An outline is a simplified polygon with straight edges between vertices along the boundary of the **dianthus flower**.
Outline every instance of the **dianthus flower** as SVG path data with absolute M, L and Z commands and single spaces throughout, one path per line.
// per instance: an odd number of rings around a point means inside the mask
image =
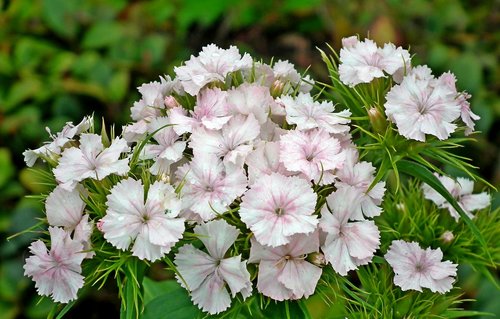
M 57 227 L 49 227 L 51 247 L 49 252 L 47 247 L 43 241 L 39 240 L 32 243 L 30 247 L 31 256 L 27 258 L 24 267 L 26 276 L 33 278 L 37 292 L 41 295 L 50 296 L 56 302 L 66 303 L 77 298 L 77 291 L 84 286 L 84 278 L 81 274 L 82 269 L 81 264 L 86 255 L 83 251 L 83 245 L 80 241 L 71 239 L 70 234 L 61 228 Z
M 256 180 L 242 198 L 242 202 L 239 210 L 241 220 L 251 229 L 259 243 L 275 247 L 286 244 L 290 241 L 290 236 L 299 233 L 310 233 L 314 231 L 318 222 L 314 213 L 317 196 L 313 191 L 308 182 L 298 177 L 288 177 L 275 173 L 262 176 L 260 179 Z
M 77 183 L 87 178 L 92 178 L 97 180 L 101 180 L 110 174 L 125 175 L 129 172 L 128 159 L 119 159 L 121 154 L 129 151 L 129 147 L 124 139 L 118 138 L 112 141 L 111 145 L 105 149 L 102 143 L 101 136 L 94 134 L 82 134 L 80 137 L 80 143 L 79 148 L 73 147 L 64 150 L 59 160 L 59 164 L 53 171 L 56 179 L 64 189 L 71 191 L 76 187 Z
M 181 206 L 180 201 L 171 185 L 158 181 L 150 186 L 146 200 L 144 196 L 144 187 L 141 181 L 128 178 L 120 182 L 111 189 L 111 193 L 107 197 L 107 207 L 106 215 L 100 220 L 100 228 L 106 240 L 119 249 L 127 250 L 133 241 L 132 253 L 139 258 L 155 261 L 170 251 L 171 247 L 181 238 L 185 228 L 183 218 L 178 218 Z
M 456 181 L 449 177 L 435 174 L 443 185 L 457 201 L 460 206 L 470 218 L 474 218 L 473 211 L 482 209 L 488 207 L 490 204 L 491 199 L 490 195 L 485 192 L 477 194 L 472 194 L 474 183 L 468 179 L 459 177 Z M 457 211 L 453 208 L 449 202 L 436 191 L 427 184 L 423 184 L 422 186 L 425 198 L 431 200 L 440 208 L 447 208 L 452 216 L 457 222 L 460 216 Z
M 385 258 L 392 268 L 395 274 L 394 280 L 394 284 L 400 287 L 403 291 L 410 290 L 422 291 L 422 288 L 428 288 L 433 292 L 437 292 L 442 294 L 451 290 L 457 271 L 457 265 L 449 261 L 442 261 L 443 255 L 439 247 L 435 250 L 428 248 L 424 250 L 415 242 L 407 242 L 400 240 L 394 240 L 391 245 L 385 256 Z
M 251 293 L 252 289 L 249 272 L 246 268 L 246 261 L 241 261 L 241 255 L 225 258 L 225 254 L 234 243 L 240 231 L 235 227 L 222 220 L 216 220 L 196 226 L 194 232 L 200 236 L 199 238 L 207 250 L 208 254 L 188 244 L 181 247 L 175 257 L 174 262 L 181 277 L 177 276 L 178 281 L 182 286 L 190 291 L 192 301 L 203 310 L 211 314 L 217 314 L 229 308 L 231 301 L 231 297 L 228 291 L 227 286 L 233 298 L 240 292 L 245 300 Z
M 276 247 L 271 247 L 262 245 L 252 237 L 249 263 L 259 263 L 257 289 L 264 295 L 279 301 L 291 299 L 295 299 L 306 298 L 313 294 L 318 281 L 322 273 L 322 269 L 306 260 L 307 255 L 319 251 L 319 238 L 317 231 L 309 235 L 297 234 L 292 236 L 288 244 Z

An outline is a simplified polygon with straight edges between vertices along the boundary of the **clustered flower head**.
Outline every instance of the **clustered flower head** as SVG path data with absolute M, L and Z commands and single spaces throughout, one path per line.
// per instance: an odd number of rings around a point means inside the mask
M 480 117 L 472 112 L 468 100 L 471 96 L 466 92 L 458 92 L 456 86 L 456 77 L 448 71 L 437 78 L 433 76 L 430 68 L 425 65 L 412 67 L 410 54 L 406 50 L 391 43 L 387 43 L 381 48 L 376 45 L 374 41 L 367 39 L 360 41 L 355 36 L 342 39 L 343 47 L 340 52 L 339 79 L 345 84 L 351 87 L 365 83 L 371 83 L 374 79 L 386 77 L 390 75 L 397 84 L 392 87 L 387 94 L 384 106 L 386 115 L 390 121 L 396 124 L 399 133 L 406 138 L 424 142 L 427 135 L 432 135 L 441 140 L 447 139 L 457 128 L 457 120 L 460 119 L 466 126 L 464 134 L 468 135 L 474 131 L 475 123 Z
M 313 295 L 324 270 L 309 257 L 320 256 L 330 270 L 341 276 L 371 262 L 380 246 L 380 232 L 373 218 L 381 215 L 386 182 L 376 179 L 376 168 L 362 157 L 350 135 L 350 110 L 340 108 L 329 101 L 318 101 L 310 92 L 315 81 L 301 75 L 290 62 L 278 60 L 273 66 L 254 60 L 234 47 L 223 49 L 209 44 L 183 65 L 175 68 L 175 78 L 166 76 L 138 88 L 142 98 L 131 107 L 133 122 L 123 127 L 121 138 L 95 135 L 91 117 L 74 127 L 70 122 L 48 145 L 25 153 L 26 163 L 31 167 L 38 157 L 53 164 L 52 172 L 58 185 L 47 197 L 45 205 L 50 237 L 50 251 L 40 239 L 30 246 L 31 256 L 26 260 L 25 273 L 33 278 L 40 294 L 52 296 L 55 301 L 66 302 L 75 299 L 85 280 L 81 272 L 84 259 L 99 258 L 100 249 L 105 246 L 124 256 L 154 262 L 172 253 L 178 282 L 189 291 L 193 303 L 211 315 L 227 310 L 238 293 L 244 299 L 256 292 L 278 301 L 305 298 Z M 446 138 L 455 126 L 450 123 L 464 111 L 466 119 L 475 119 L 464 99 L 458 99 L 452 78 L 435 79 L 423 69 L 411 68 L 409 52 L 390 43 L 379 49 L 373 41 L 347 38 L 341 52 L 340 79 L 351 86 L 389 75 L 399 83 L 387 96 L 386 112 L 404 136 L 423 140 L 426 133 Z M 425 287 L 442 293 L 451 289 L 455 266 L 447 261 L 441 270 L 442 251 L 420 251 L 417 243 L 406 245 L 396 241 L 385 257 L 396 273 L 395 284 L 405 289 Z M 454 192 L 467 210 L 478 209 L 467 204 L 474 201 L 468 189 Z M 250 273 L 248 264 L 255 264 L 255 276 Z M 426 196 L 436 201 L 438 196 L 426 191 Z M 410 125 L 411 131 L 405 131 L 402 125 Z M 445 208 L 445 201 L 435 202 Z M 409 282 L 418 275 L 419 282 Z

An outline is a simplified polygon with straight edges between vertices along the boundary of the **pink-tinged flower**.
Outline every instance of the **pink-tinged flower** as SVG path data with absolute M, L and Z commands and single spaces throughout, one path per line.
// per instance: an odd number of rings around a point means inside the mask
M 293 64 L 286 60 L 285 61 L 279 60 L 273 65 L 274 76 L 275 80 L 272 86 L 277 95 L 286 94 L 292 94 L 297 88 L 299 92 L 307 93 L 310 92 L 314 84 L 314 80 L 313 80 L 307 75 L 302 80 L 301 76 L 295 68 Z
M 429 80 L 423 80 L 416 78 L 418 77 L 411 73 L 405 77 L 400 85 L 396 85 L 387 93 L 385 106 L 386 114 L 391 121 L 395 123 L 400 134 L 406 138 L 421 141 L 425 141 L 425 134 L 430 134 L 435 136 L 441 140 L 447 139 L 456 128 L 456 124 L 451 123 L 461 115 L 461 109 L 455 97 L 457 95 L 446 85 L 441 84 L 433 79 Z
M 168 76 L 160 77 L 160 82 L 155 81 L 141 85 L 138 89 L 142 96 L 141 100 L 135 102 L 131 110 L 131 118 L 135 121 L 152 118 L 161 115 L 161 110 L 165 109 L 165 105 L 164 103 L 165 97 L 171 94 L 179 84 L 177 80 L 173 80 Z
M 360 41 L 354 37 L 350 37 L 342 40 L 344 46 L 340 52 L 340 56 L 339 75 L 342 82 L 352 87 L 360 83 L 369 83 L 375 78 L 385 77 L 384 72 L 390 75 L 396 75 L 396 79 L 401 78 L 400 74 L 410 66 L 411 58 L 408 51 L 389 43 L 384 45 L 384 48 L 378 48 L 374 41 L 367 39 Z
M 299 93 L 298 97 L 287 96 L 283 96 L 277 100 L 284 104 L 286 112 L 286 119 L 288 123 L 297 125 L 297 130 L 307 130 L 315 128 L 319 128 L 331 133 L 341 134 L 346 133 L 350 130 L 347 124 L 351 121 L 348 118 L 351 114 L 347 109 L 338 113 L 334 113 L 334 107 L 332 103 L 328 101 L 319 102 L 315 102 L 310 94 Z
M 232 115 L 228 111 L 228 104 L 227 97 L 228 93 L 217 88 L 211 89 L 206 88 L 200 91 L 197 97 L 197 102 L 192 112 L 188 115 L 182 107 L 177 107 L 172 109 L 169 115 L 171 123 L 175 124 L 173 128 L 179 135 L 187 132 L 191 132 L 198 127 L 202 126 L 208 129 L 216 130 L 220 129 L 228 122 Z
M 273 173 L 278 173 L 285 176 L 292 175 L 291 173 L 287 171 L 283 164 L 279 160 L 279 152 L 280 150 L 278 142 L 266 142 L 262 141 L 257 144 L 255 149 L 247 156 L 246 161 L 248 168 L 248 176 L 250 185 L 252 184 L 264 175 L 269 175 Z
M 242 198 L 242 202 L 240 206 L 240 219 L 251 229 L 259 243 L 275 247 L 286 244 L 290 241 L 290 236 L 299 233 L 307 234 L 314 231 L 318 222 L 314 214 L 317 196 L 313 191 L 308 182 L 298 177 L 287 177 L 273 172 L 271 175 L 265 175 L 258 179 L 245 194 Z
M 258 122 L 252 114 L 247 116 L 241 115 L 233 116 L 229 122 L 219 130 L 208 130 L 201 127 L 197 129 L 192 133 L 189 147 L 192 148 L 195 156 L 202 156 L 213 155 L 224 158 L 224 163 L 233 165 L 238 167 L 242 167 L 246 157 L 253 150 L 253 141 L 259 136 L 260 126 Z
M 199 308 L 211 314 L 217 314 L 229 308 L 232 295 L 233 299 L 239 292 L 245 300 L 251 293 L 252 288 L 249 273 L 246 267 L 246 261 L 241 261 L 241 255 L 225 258 L 225 254 L 234 243 L 239 233 L 238 229 L 222 220 L 217 220 L 196 226 L 194 230 L 196 234 L 200 235 L 199 239 L 203 242 L 208 254 L 189 244 L 180 247 L 174 261 L 182 278 L 177 277 L 179 283 L 191 292 L 191 299 Z M 227 289 L 231 292 L 231 297 Z
M 73 232 L 73 239 L 78 240 L 83 244 L 85 250 L 90 250 L 91 248 L 90 238 L 94 224 L 89 219 L 88 215 L 84 214 L 85 204 L 81 197 L 82 196 L 86 196 L 83 187 L 78 187 L 71 191 L 67 191 L 58 185 L 48 196 L 45 203 L 45 209 L 47 218 L 49 225 L 54 226 L 64 227 L 64 230 L 71 234 Z M 88 252 L 85 258 L 92 258 L 95 254 L 92 252 Z
M 141 153 L 141 158 L 146 159 L 153 159 L 154 163 L 150 169 L 152 174 L 157 175 L 170 171 L 170 165 L 178 161 L 183 158 L 183 152 L 186 147 L 186 141 L 179 140 L 179 136 L 174 130 L 169 118 L 165 117 L 158 117 L 153 119 L 152 119 L 148 126 L 148 131 L 150 134 L 154 134 L 152 138 L 159 144 L 147 144 Z
M 440 247 L 435 250 L 430 248 L 424 249 L 420 248 L 419 244 L 415 242 L 407 242 L 400 240 L 394 240 L 391 245 L 385 256 L 386 261 L 391 265 L 395 274 L 394 280 L 394 284 L 400 287 L 404 291 L 411 290 L 422 291 L 422 288 L 428 288 L 433 292 L 437 292 L 442 294 L 451 290 L 457 271 L 457 265 L 449 261 L 442 261 L 443 255 Z
M 350 222 L 349 220 L 355 212 L 353 208 L 360 199 L 359 193 L 351 187 L 345 187 L 338 190 L 327 197 L 327 204 L 321 209 L 321 218 L 319 224 L 320 228 L 327 234 L 326 239 L 321 248 L 327 261 L 332 264 L 333 269 L 338 273 L 343 276 L 347 275 L 348 271 L 356 269 L 360 265 L 368 264 L 371 260 L 380 243 L 380 234 L 377 227 L 373 221 L 364 221 Z
M 146 200 L 144 196 L 144 187 L 140 181 L 129 178 L 121 181 L 111 189 L 111 193 L 107 197 L 107 208 L 106 215 L 101 220 L 101 228 L 106 240 L 119 249 L 126 251 L 133 242 L 132 253 L 140 259 L 154 261 L 162 257 L 169 252 L 172 246 L 181 238 L 185 228 L 184 219 L 176 217 L 180 213 L 181 203 L 171 185 L 158 181 L 150 186 Z
M 226 169 L 223 163 L 217 157 L 211 156 L 194 156 L 193 160 L 188 164 L 179 167 L 176 173 L 178 180 L 184 183 L 182 187 L 183 210 L 189 210 L 197 214 L 204 220 L 209 220 L 215 218 L 217 213 L 224 213 L 232 202 L 246 191 L 247 181 L 243 168 L 238 168 Z
M 470 218 L 474 218 L 473 211 L 479 210 L 487 207 L 490 205 L 491 199 L 490 195 L 485 192 L 477 194 L 472 194 L 474 185 L 473 181 L 468 179 L 459 177 L 456 181 L 449 177 L 435 174 L 443 185 L 451 194 L 456 200 L 460 206 Z M 422 186 L 425 198 L 431 200 L 440 208 L 448 209 L 452 217 L 453 217 L 457 222 L 460 216 L 457 211 L 453 208 L 449 202 L 436 191 L 427 184 L 423 184 Z
M 47 126 L 46 129 L 52 139 L 50 143 L 45 144 L 39 148 L 34 150 L 27 150 L 23 153 L 24 159 L 28 167 L 32 167 L 38 158 L 43 157 L 52 157 L 60 154 L 65 144 L 70 141 L 76 136 L 86 131 L 92 126 L 93 120 L 93 116 L 87 116 L 78 124 L 75 127 L 72 122 L 67 122 L 60 132 L 54 135 Z
M 249 263 L 259 263 L 257 289 L 264 295 L 279 301 L 294 299 L 306 298 L 313 294 L 318 281 L 322 273 L 322 269 L 306 260 L 307 254 L 319 252 L 319 240 L 318 231 L 308 235 L 298 234 L 291 237 L 290 242 L 286 245 L 275 247 L 263 246 L 252 237 Z
M 49 252 L 45 244 L 40 240 L 33 242 L 30 247 L 31 256 L 27 258 L 24 267 L 25 275 L 34 279 L 37 291 L 40 295 L 49 296 L 56 302 L 66 303 L 77 298 L 77 291 L 84 286 L 84 278 L 81 274 L 82 269 L 81 265 L 86 253 L 82 253 L 83 247 L 82 243 L 77 240 L 71 239 L 69 233 L 58 227 L 49 227 L 49 231 L 51 240 L 51 247 Z
M 308 181 L 313 180 L 316 182 L 320 181 L 322 174 L 327 171 L 341 168 L 345 160 L 345 152 L 341 149 L 339 141 L 331 136 L 328 132 L 320 129 L 312 129 L 314 130 L 304 131 L 293 130 L 282 136 L 280 142 L 280 159 L 284 164 L 286 169 L 292 172 L 298 172 L 303 174 Z
M 94 134 L 82 134 L 80 138 L 80 144 L 79 148 L 74 147 L 64 150 L 57 166 L 53 171 L 54 174 L 61 187 L 70 191 L 76 187 L 77 183 L 87 178 L 91 178 L 101 180 L 110 174 L 125 175 L 129 172 L 128 158 L 123 159 L 119 159 L 121 154 L 129 151 L 126 140 L 117 137 L 106 150 L 102 143 L 101 136 Z
M 457 92 L 456 85 L 456 79 L 455 75 L 449 72 L 445 72 L 436 80 L 440 83 L 449 87 L 456 95 L 456 99 L 461 111 L 461 118 L 466 126 L 465 135 L 471 134 L 474 130 L 475 124 L 476 123 L 472 122 L 480 119 L 480 117 L 472 112 L 470 106 L 469 100 L 472 96 L 466 92 Z
M 123 126 L 122 131 L 122 135 L 125 140 L 129 143 L 139 142 L 139 141 L 144 139 L 147 133 L 148 123 L 146 120 L 140 120 L 140 121 Z
M 253 83 L 251 84 L 245 83 L 233 89 L 228 92 L 228 110 L 231 114 L 236 115 L 241 114 L 246 116 L 252 114 L 259 123 L 259 124 L 263 124 L 267 121 L 269 114 L 274 114 L 278 107 L 269 92 L 269 88 Z
M 270 119 L 268 119 L 260 128 L 260 134 L 258 138 L 259 139 L 263 141 L 278 141 L 280 140 L 281 136 L 288 132 L 288 130 L 283 129 L 277 124 Z
M 229 73 L 241 70 L 250 69 L 253 62 L 252 58 L 247 54 L 242 57 L 237 48 L 231 45 L 229 49 L 222 49 L 213 44 L 204 47 L 197 57 L 191 56 L 190 60 L 186 62 L 184 66 L 173 68 L 185 91 L 191 95 L 195 96 L 207 84 L 213 82 L 224 82 L 226 77 Z
M 375 177 L 375 168 L 370 162 L 358 162 L 358 156 L 356 150 L 348 150 L 345 164 L 337 173 L 338 181 L 334 184 L 338 189 L 348 186 L 353 186 L 360 196 L 359 200 L 354 203 L 353 212 L 351 219 L 360 220 L 364 220 L 363 215 L 367 217 L 372 217 L 380 215 L 382 211 L 380 206 L 385 192 L 385 181 L 379 182 L 372 187 L 372 189 L 368 190 Z

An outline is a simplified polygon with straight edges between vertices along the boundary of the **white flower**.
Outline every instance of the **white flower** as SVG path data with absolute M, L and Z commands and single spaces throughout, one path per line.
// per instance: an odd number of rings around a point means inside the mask
M 430 248 L 424 250 L 415 242 L 407 242 L 400 240 L 394 240 L 391 245 L 385 256 L 385 258 L 392 268 L 395 274 L 394 283 L 404 291 L 411 290 L 422 291 L 422 288 L 428 288 L 433 292 L 437 292 L 442 294 L 451 290 L 457 270 L 457 265 L 449 261 L 442 261 L 443 255 L 440 248 L 434 250 Z
M 320 128 L 330 133 L 342 134 L 349 132 L 349 127 L 347 124 L 351 121 L 347 118 L 352 114 L 347 109 L 338 113 L 334 113 L 334 107 L 331 101 L 315 102 L 310 94 L 299 93 L 298 97 L 287 96 L 283 96 L 278 99 L 278 101 L 284 104 L 286 112 L 286 119 L 288 123 L 297 125 L 297 130 L 306 130 L 316 128 Z
M 240 219 L 251 229 L 259 243 L 275 247 L 286 244 L 290 241 L 290 236 L 299 233 L 310 233 L 314 231 L 318 222 L 315 215 L 313 215 L 317 197 L 307 181 L 298 177 L 287 177 L 273 172 L 271 175 L 265 175 L 258 179 L 245 194 L 240 205 Z
M 262 141 L 257 144 L 255 149 L 247 156 L 246 161 L 248 172 L 249 183 L 252 184 L 264 175 L 269 175 L 273 173 L 280 173 L 281 175 L 288 176 L 293 174 L 287 171 L 282 162 L 279 161 L 279 156 L 280 148 L 278 142 L 268 142 Z
M 396 48 L 392 43 L 384 44 L 384 48 L 378 48 L 374 41 L 367 39 L 360 41 L 354 37 L 350 37 L 342 40 L 344 46 L 340 52 L 339 77 L 342 82 L 352 87 L 360 83 L 369 83 L 375 78 L 385 77 L 384 72 L 390 75 L 394 75 L 397 81 L 401 78 L 402 73 L 410 67 L 411 59 L 408 51 L 400 47 Z
M 248 69 L 252 68 L 252 59 L 247 53 L 242 57 L 237 48 L 233 45 L 228 49 L 222 49 L 213 44 L 203 47 L 198 57 L 191 56 L 190 60 L 186 62 L 184 66 L 173 68 L 185 91 L 191 95 L 195 96 L 206 84 L 219 81 L 224 82 L 227 75 L 231 72 Z
M 304 131 L 293 130 L 282 136 L 280 140 L 280 160 L 289 171 L 293 172 L 302 173 L 308 181 L 314 180 L 317 184 L 327 172 L 342 168 L 345 160 L 345 152 L 341 149 L 339 141 L 335 138 L 331 137 L 329 133 L 321 129 L 312 129 L 314 130 Z
M 221 90 L 217 88 L 211 89 L 206 88 L 201 90 L 197 96 L 197 101 L 193 111 L 188 115 L 184 108 L 180 107 L 175 107 L 171 110 L 169 115 L 171 123 L 174 124 L 173 128 L 179 135 L 187 132 L 191 132 L 198 127 L 202 126 L 208 129 L 219 130 L 228 122 L 231 117 L 231 115 L 228 110 L 227 92 Z
M 133 241 L 132 253 L 139 258 L 154 261 L 162 257 L 169 252 L 172 246 L 181 238 L 185 228 L 184 219 L 176 217 L 180 211 L 181 204 L 172 186 L 159 181 L 150 186 L 146 200 L 144 196 L 144 187 L 140 181 L 129 178 L 121 181 L 111 189 L 111 193 L 107 197 L 107 209 L 105 217 L 101 218 L 100 227 L 106 240 L 119 249 L 127 250 Z
M 80 138 L 80 144 L 79 148 L 74 147 L 64 150 L 57 166 L 53 171 L 54 174 L 61 187 L 70 191 L 76 187 L 77 183 L 87 178 L 91 178 L 101 180 L 110 174 L 125 175 L 129 172 L 128 159 L 119 159 L 121 154 L 129 151 L 126 141 L 119 138 L 115 139 L 108 148 L 104 149 L 100 136 L 95 134 L 82 134 Z
M 155 81 L 141 85 L 138 89 L 142 96 L 141 100 L 135 102 L 131 110 L 131 116 L 134 121 L 140 121 L 140 120 L 153 118 L 161 115 L 161 110 L 166 108 L 164 102 L 166 96 L 170 95 L 179 84 L 177 80 L 172 80 L 169 76 L 161 77 L 160 75 L 160 82 Z
M 159 117 L 151 120 L 148 126 L 148 132 L 151 134 L 155 133 L 152 138 L 159 144 L 147 144 L 143 149 L 141 153 L 141 159 L 153 159 L 154 163 L 150 170 L 152 174 L 157 175 L 164 173 L 168 173 L 170 170 L 170 165 L 182 159 L 183 157 L 183 152 L 186 147 L 186 141 L 179 140 L 179 136 L 174 130 L 168 117 Z
M 231 114 L 236 115 L 240 114 L 248 116 L 248 115 L 252 114 L 259 123 L 259 124 L 263 124 L 267 121 L 269 114 L 274 114 L 278 107 L 270 94 L 268 87 L 261 86 L 254 83 L 251 84 L 245 83 L 233 89 L 228 92 L 228 110 Z
M 191 162 L 182 166 L 177 170 L 176 175 L 179 181 L 184 182 L 182 188 L 183 210 L 189 210 L 197 214 L 204 220 L 209 220 L 216 217 L 216 212 L 220 213 L 224 213 L 235 199 L 246 191 L 247 179 L 242 168 L 238 168 L 226 169 L 221 161 L 215 156 L 195 156 Z
M 406 138 L 421 141 L 425 141 L 425 134 L 430 134 L 435 136 L 441 140 L 447 139 L 456 128 L 456 124 L 451 123 L 461 115 L 461 108 L 455 98 L 456 94 L 446 85 L 441 84 L 433 79 L 421 79 L 413 73 L 411 73 L 405 77 L 400 85 L 395 85 L 388 93 L 386 97 L 385 110 L 389 120 L 395 123 L 400 134 Z
M 86 116 L 78 125 L 74 126 L 71 122 L 67 122 L 63 129 L 55 135 L 51 133 L 50 129 L 47 126 L 46 129 L 52 139 L 50 143 L 45 144 L 39 148 L 34 150 L 27 150 L 23 153 L 25 161 L 28 167 L 32 167 L 38 158 L 43 157 L 52 157 L 55 155 L 59 155 L 65 144 L 70 141 L 76 136 L 88 130 L 91 126 L 93 122 L 93 116 Z
M 247 155 L 253 150 L 253 141 L 259 136 L 260 126 L 253 114 L 247 116 L 241 115 L 233 116 L 226 125 L 223 126 L 221 130 L 208 130 L 201 127 L 197 129 L 192 133 L 189 147 L 192 148 L 195 156 L 202 156 L 213 155 L 224 158 L 224 164 L 231 166 L 242 167 Z
M 378 216 L 382 211 L 380 206 L 385 192 L 385 182 L 383 181 L 376 183 L 372 189 L 368 190 L 375 177 L 375 168 L 371 163 L 363 161 L 358 163 L 358 155 L 356 149 L 350 149 L 346 151 L 346 161 L 342 169 L 337 171 L 337 176 L 339 180 L 335 182 L 335 186 L 339 189 L 348 186 L 354 187 L 351 191 L 358 192 L 360 197 L 353 205 L 354 214 L 349 218 L 357 220 L 364 220 L 363 216 L 370 217 Z
M 333 269 L 341 275 L 345 276 L 351 270 L 357 269 L 357 266 L 366 264 L 370 262 L 380 243 L 380 234 L 377 227 L 373 221 L 364 221 L 350 222 L 349 220 L 355 212 L 354 208 L 360 200 L 360 194 L 352 187 L 346 187 L 338 190 L 327 197 L 327 204 L 322 208 L 319 226 L 327 235 L 324 243 L 321 247 L 327 261 L 332 264 Z
M 245 300 L 251 293 L 252 288 L 249 273 L 246 268 L 246 261 L 241 261 L 241 255 L 225 258 L 225 254 L 234 243 L 240 232 L 235 227 L 222 220 L 217 220 L 196 226 L 194 230 L 208 251 L 208 254 L 189 244 L 180 247 L 174 261 L 182 278 L 177 276 L 179 283 L 191 292 L 191 300 L 203 310 L 211 314 L 216 314 L 228 309 L 232 301 L 227 288 L 228 287 L 233 298 L 240 292 Z
M 86 205 L 80 196 L 86 196 L 85 191 L 82 187 L 76 187 L 73 191 L 68 191 L 59 186 L 57 186 L 49 195 L 46 200 L 45 205 L 46 214 L 49 225 L 63 227 L 69 233 L 73 233 L 73 239 L 78 240 L 83 244 L 86 251 L 91 249 L 90 237 L 93 229 L 93 223 L 89 222 L 89 218 L 88 214 L 84 214 L 84 210 Z M 86 258 L 91 258 L 96 254 L 90 250 L 86 256 Z
M 490 195 L 485 192 L 477 194 L 472 194 L 474 185 L 473 181 L 468 179 L 459 177 L 456 181 L 446 176 L 442 176 L 435 174 L 443 185 L 451 194 L 456 200 L 460 206 L 470 218 L 474 218 L 473 211 L 482 209 L 488 207 L 490 204 L 491 199 Z M 425 198 L 431 200 L 440 208 L 447 208 L 452 216 L 457 222 L 460 216 L 450 203 L 436 191 L 427 184 L 423 184 L 422 187 Z
M 40 240 L 33 242 L 30 247 L 31 256 L 27 258 L 24 267 L 26 276 L 34 278 L 36 290 L 40 295 L 51 296 L 53 300 L 57 302 L 66 303 L 77 298 L 77 291 L 84 286 L 84 278 L 81 274 L 82 269 L 81 264 L 86 254 L 82 252 L 83 246 L 80 241 L 71 239 L 69 233 L 58 227 L 49 227 L 49 231 L 51 240 L 51 247 L 49 252 L 45 244 Z
M 322 273 L 322 269 L 305 260 L 307 255 L 319 251 L 319 240 L 318 231 L 308 235 L 298 234 L 293 236 L 287 245 L 275 247 L 263 246 L 252 237 L 249 263 L 259 263 L 259 267 L 257 289 L 264 295 L 279 301 L 291 299 L 295 299 L 306 298 L 313 294 L 318 281 Z

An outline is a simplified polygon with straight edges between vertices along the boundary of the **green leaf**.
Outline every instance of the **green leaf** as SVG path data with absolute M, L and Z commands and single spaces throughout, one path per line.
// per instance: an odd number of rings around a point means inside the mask
M 396 165 L 400 171 L 414 177 L 427 184 L 431 187 L 447 200 L 469 227 L 481 245 L 482 245 L 490 260 L 492 259 L 490 255 L 486 241 L 475 224 L 467 215 L 454 198 L 442 184 L 436 176 L 424 166 L 415 162 L 404 160 L 399 160 Z
M 147 278 L 144 280 L 145 300 L 150 300 L 146 305 L 143 317 L 145 319 L 168 319 L 172 318 L 181 319 L 189 319 L 196 318 L 202 315 L 202 313 L 192 302 L 187 291 L 183 288 L 174 280 L 170 280 L 159 282 L 155 282 Z
M 99 48 L 109 46 L 122 40 L 123 32 L 124 34 L 123 28 L 121 25 L 115 22 L 102 22 L 92 26 L 86 33 L 83 40 L 82 45 L 85 48 L 91 49 L 92 48 Z
M 0 148 L 0 173 L 1 171 L 0 178 L 0 189 L 5 185 L 14 174 L 15 170 L 14 166 L 12 162 L 10 150 L 6 148 Z

